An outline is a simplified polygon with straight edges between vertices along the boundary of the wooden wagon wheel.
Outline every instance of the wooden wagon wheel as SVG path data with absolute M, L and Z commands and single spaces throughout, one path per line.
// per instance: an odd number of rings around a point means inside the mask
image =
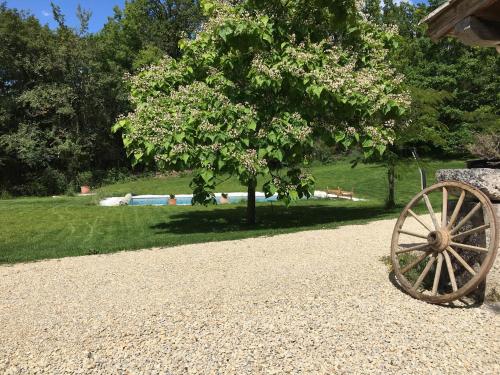
M 468 184 L 452 181 L 445 181 L 424 189 L 411 200 L 400 215 L 393 232 L 391 248 L 391 257 L 394 273 L 402 288 L 415 298 L 432 303 L 444 303 L 456 300 L 471 293 L 486 276 L 494 262 L 498 248 L 497 221 L 491 202 L 483 193 Z M 455 274 L 457 271 L 462 275 L 458 281 Z M 456 202 L 449 199 L 456 196 Z M 477 223 L 479 217 L 481 222 Z M 439 207 L 439 211 L 434 210 Z

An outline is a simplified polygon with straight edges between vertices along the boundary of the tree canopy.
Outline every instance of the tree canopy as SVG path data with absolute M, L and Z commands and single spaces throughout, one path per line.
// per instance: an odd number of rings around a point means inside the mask
M 391 68 L 387 56 L 393 45 L 394 30 L 388 27 L 378 27 L 359 16 L 354 2 L 338 1 L 290 1 L 285 5 L 280 1 L 242 1 L 234 5 L 221 1 L 204 0 L 201 4 L 208 19 L 195 39 L 183 39 L 180 44 L 182 55 L 178 60 L 169 57 L 131 78 L 131 98 L 135 109 L 114 127 L 123 131 L 124 144 L 136 161 L 154 162 L 161 169 L 196 169 L 192 184 L 195 204 L 214 201 L 214 190 L 219 177 L 235 174 L 248 188 L 248 222 L 255 221 L 255 188 L 258 175 L 263 177 L 265 195 L 278 194 L 278 199 L 289 201 L 311 194 L 315 180 L 301 169 L 311 153 L 316 139 L 320 137 L 330 142 L 340 142 L 347 148 L 355 144 L 361 145 L 368 156 L 375 150 L 382 153 L 393 140 L 396 123 L 394 119 L 402 115 L 409 104 L 409 97 L 401 90 L 402 77 Z

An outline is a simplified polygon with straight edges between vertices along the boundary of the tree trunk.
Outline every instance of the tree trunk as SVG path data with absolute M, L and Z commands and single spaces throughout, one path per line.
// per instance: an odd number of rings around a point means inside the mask
M 256 199 L 255 194 L 256 184 L 256 180 L 253 179 L 248 182 L 247 210 L 247 224 L 252 225 L 256 224 Z
M 386 204 L 387 208 L 393 208 L 396 206 L 395 199 L 395 165 L 391 163 L 390 163 L 388 167 L 387 175 L 388 179 L 388 196 Z

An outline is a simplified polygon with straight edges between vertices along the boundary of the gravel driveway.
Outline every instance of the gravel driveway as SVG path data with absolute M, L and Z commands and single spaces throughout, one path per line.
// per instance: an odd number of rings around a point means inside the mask
M 387 269 L 379 258 L 388 254 L 393 219 L 357 226 L 348 226 L 333 230 L 311 231 L 279 236 L 74 258 L 0 267 L 0 373 L 14 374 L 21 373 L 216 374 L 306 373 L 341 374 L 382 373 L 415 374 L 500 374 L 500 314 L 489 308 L 451 308 L 434 306 L 413 299 L 399 291 L 388 279 Z

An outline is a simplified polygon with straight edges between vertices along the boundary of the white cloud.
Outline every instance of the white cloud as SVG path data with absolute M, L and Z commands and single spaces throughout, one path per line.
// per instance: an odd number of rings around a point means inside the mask
M 46 11 L 47 10 L 42 10 L 42 12 L 41 12 L 43 16 L 48 17 L 50 16 L 50 12 Z

